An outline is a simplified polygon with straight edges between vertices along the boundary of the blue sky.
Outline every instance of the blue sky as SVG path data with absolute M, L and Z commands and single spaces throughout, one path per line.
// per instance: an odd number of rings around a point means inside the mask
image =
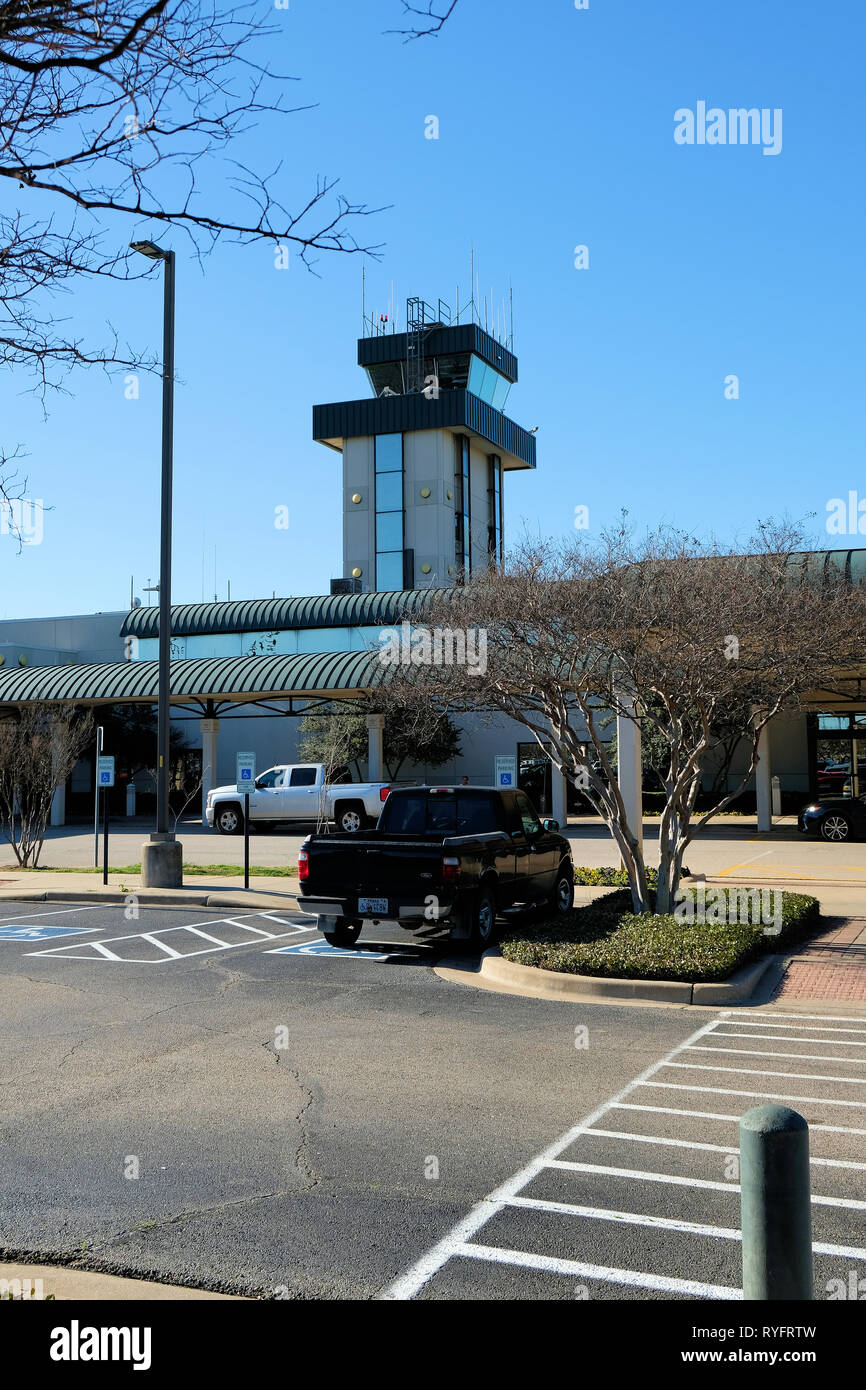
M 292 203 L 306 197 L 318 174 L 335 175 L 351 200 L 388 208 L 359 227 L 363 240 L 383 243 L 380 261 L 367 260 L 367 307 L 386 311 L 390 297 L 467 295 L 472 245 L 482 291 L 503 299 L 513 285 L 519 376 L 507 412 L 538 435 L 538 471 L 506 478 L 506 542 L 526 529 L 571 535 L 575 506 L 587 505 L 594 532 L 627 508 L 639 526 L 669 522 L 745 543 L 758 517 L 814 513 L 815 545 L 866 545 L 866 536 L 827 537 L 826 502 L 854 490 L 864 500 L 862 71 L 866 10 L 853 0 L 823 6 L 803 1 L 595 0 L 582 12 L 569 0 L 461 0 L 441 37 L 407 44 L 382 31 L 401 22 L 399 0 L 293 0 L 270 17 L 280 34 L 268 45 L 273 67 L 300 77 L 290 96 L 317 107 L 246 136 L 234 153 L 265 168 L 282 159 L 281 188 Z M 324 593 L 340 566 L 340 457 L 311 440 L 312 404 L 368 395 L 354 345 L 360 331 L 361 257 L 322 255 L 314 277 L 298 264 L 277 272 L 272 245 L 219 247 L 199 268 L 179 235 L 166 235 L 178 252 L 174 595 L 177 602 L 233 596 Z M 19 553 L 10 536 L 0 536 L 0 617 L 23 617 L 121 608 L 158 574 L 159 380 L 142 377 L 139 400 L 125 400 L 123 380 L 96 373 L 70 378 L 71 396 L 49 398 L 47 422 L 25 379 L 0 378 L 0 443 L 27 450 L 28 495 L 46 501 L 43 540 Z M 162 306 L 160 285 L 155 279 L 130 285 L 81 283 L 55 305 L 77 330 L 95 337 L 107 320 L 138 346 L 159 350 Z M 703 102 L 718 107 L 782 108 L 783 145 L 776 157 L 755 146 L 680 146 L 674 142 L 674 112 Z M 106 232 L 112 245 L 149 229 L 117 220 Z M 209 171 L 211 200 L 228 197 L 217 165 Z M 589 247 L 589 269 L 574 267 L 575 246 Z M 274 528 L 275 507 L 289 507 L 289 529 Z M 739 400 L 724 398 L 728 375 L 739 377 Z M 427 116 L 439 117 L 439 140 L 425 139 Z

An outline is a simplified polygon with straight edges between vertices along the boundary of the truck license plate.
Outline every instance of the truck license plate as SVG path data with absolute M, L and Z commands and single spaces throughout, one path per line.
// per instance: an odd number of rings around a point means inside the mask
M 358 910 L 359 914 L 367 914 L 376 916 L 383 915 L 387 915 L 389 906 L 388 899 L 384 898 L 374 898 L 360 897 L 358 900 Z

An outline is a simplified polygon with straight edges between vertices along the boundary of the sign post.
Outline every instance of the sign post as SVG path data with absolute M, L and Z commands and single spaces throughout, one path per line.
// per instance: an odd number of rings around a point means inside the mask
M 494 785 L 498 788 L 516 788 L 518 780 L 517 773 L 517 755 L 495 755 Z
M 108 792 L 115 784 L 115 758 L 111 755 L 99 755 L 97 759 L 97 796 L 102 792 L 103 818 L 103 884 L 107 885 L 108 879 L 109 804 Z
M 244 835 L 244 889 L 249 890 L 249 840 L 250 818 L 250 793 L 255 787 L 255 774 L 256 760 L 255 753 L 244 753 L 239 752 L 236 756 L 236 790 L 243 795 Z
M 94 868 L 98 868 L 99 864 L 99 782 L 97 773 L 95 780 L 94 813 Z M 96 756 L 97 764 L 103 747 L 103 726 L 98 726 L 96 732 Z

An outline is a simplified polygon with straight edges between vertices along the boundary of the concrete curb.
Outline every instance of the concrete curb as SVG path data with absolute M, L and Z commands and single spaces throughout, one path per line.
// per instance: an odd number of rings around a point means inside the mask
M 40 1265 L 0 1262 L 0 1279 L 11 1282 L 21 1281 L 23 1301 L 34 1302 L 40 1301 L 35 1297 L 27 1297 L 29 1286 L 41 1287 L 42 1298 L 52 1295 L 56 1301 L 120 1301 L 217 1300 L 246 1301 L 242 1295 L 225 1294 L 188 1286 L 178 1286 L 61 1266 Z
M 760 981 L 775 959 L 771 954 L 740 969 L 727 982 L 692 984 L 687 982 L 617 979 L 576 975 L 524 966 L 507 960 L 495 949 L 484 953 L 479 967 L 470 969 L 439 966 L 437 973 L 451 982 L 473 985 L 514 994 L 559 1001 L 597 999 L 613 999 L 629 1002 L 651 1002 L 684 1005 L 716 1005 L 740 1002 L 751 997 Z
M 54 890 L 26 890 L 6 889 L 0 890 L 0 901 L 19 903 L 38 902 L 79 903 L 96 899 L 107 905 L 125 905 L 132 896 L 142 903 L 158 906 L 199 907 L 265 908 L 298 911 L 297 895 L 268 893 L 251 889 L 247 892 L 234 888 L 221 891 L 213 889 L 146 889 L 130 886 L 125 893 L 115 889 L 84 888 L 80 891 L 62 889 Z

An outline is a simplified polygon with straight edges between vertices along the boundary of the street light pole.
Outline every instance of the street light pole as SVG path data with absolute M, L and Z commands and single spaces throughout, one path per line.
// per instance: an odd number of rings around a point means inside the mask
M 171 592 L 174 376 L 175 296 L 175 253 L 146 241 L 130 243 L 130 248 L 152 259 L 162 260 L 164 270 L 164 306 L 162 372 L 162 433 L 158 662 L 157 789 L 156 829 L 142 853 L 142 886 L 167 887 L 180 886 L 182 881 L 182 849 L 169 828 Z
M 170 713 L 171 576 L 173 456 L 175 275 L 175 254 L 170 250 L 164 253 L 164 304 L 161 495 L 160 544 L 158 684 L 158 746 L 156 835 L 174 839 L 169 829 Z

